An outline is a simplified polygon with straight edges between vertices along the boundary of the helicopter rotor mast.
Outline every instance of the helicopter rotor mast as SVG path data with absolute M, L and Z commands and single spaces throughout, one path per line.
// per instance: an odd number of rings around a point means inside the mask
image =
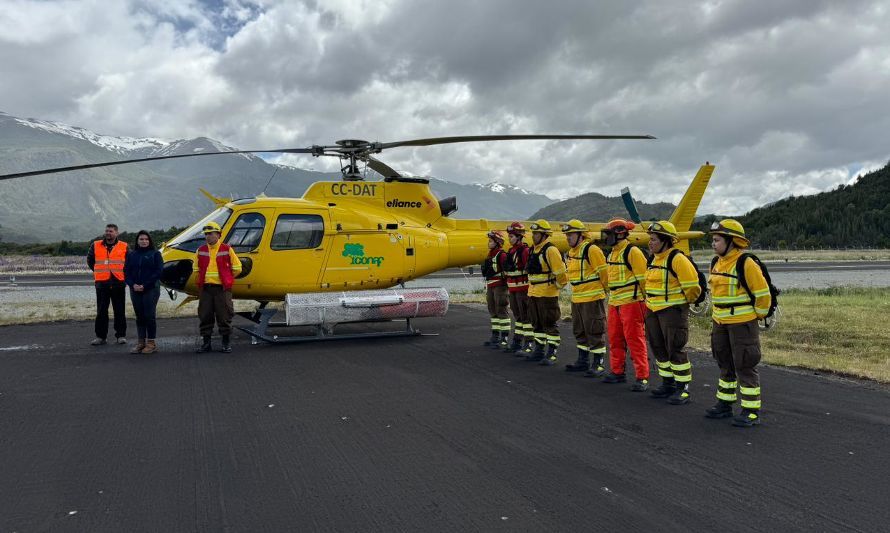
M 650 135 L 483 135 L 481 136 L 454 136 L 417 139 L 385 143 L 351 139 L 337 141 L 335 145 L 324 146 L 316 145 L 305 148 L 294 148 L 251 150 L 238 150 L 218 152 L 204 152 L 123 160 L 62 167 L 0 175 L 0 181 L 10 179 L 79 170 L 151 161 L 226 154 L 275 153 L 309 154 L 315 157 L 324 156 L 339 157 L 345 164 L 340 168 L 344 181 L 360 181 L 364 179 L 357 163 L 362 162 L 386 179 L 395 179 L 400 177 L 399 173 L 381 161 L 370 156 L 391 148 L 428 146 L 458 143 L 509 140 L 651 140 L 656 138 Z

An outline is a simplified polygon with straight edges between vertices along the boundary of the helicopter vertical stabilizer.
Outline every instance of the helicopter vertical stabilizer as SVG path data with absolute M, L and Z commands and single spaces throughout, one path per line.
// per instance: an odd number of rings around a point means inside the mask
M 689 231 L 701 201 L 710 179 L 716 167 L 707 162 L 699 168 L 699 170 L 676 208 L 669 219 L 680 233 Z M 682 249 L 684 252 L 689 253 L 689 241 L 685 239 L 678 242 L 678 248 Z

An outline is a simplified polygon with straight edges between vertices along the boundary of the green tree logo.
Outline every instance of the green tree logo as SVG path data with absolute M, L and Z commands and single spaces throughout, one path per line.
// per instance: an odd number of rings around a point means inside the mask
M 356 243 L 345 243 L 343 251 L 341 256 L 348 257 L 364 257 L 364 249 L 362 244 Z

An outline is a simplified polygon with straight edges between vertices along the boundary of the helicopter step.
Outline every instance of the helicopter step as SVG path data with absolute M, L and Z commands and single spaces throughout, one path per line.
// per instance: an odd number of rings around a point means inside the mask
M 420 288 L 404 289 L 396 289 L 319 293 L 287 294 L 285 301 L 285 321 L 272 321 L 279 309 L 266 307 L 266 303 L 262 303 L 255 312 L 241 312 L 237 314 L 255 323 L 252 327 L 235 326 L 252 337 L 252 344 L 257 344 L 261 341 L 272 343 L 293 343 L 310 341 L 427 335 L 414 328 L 410 322 L 414 318 L 445 316 L 448 308 L 448 292 L 443 288 Z M 394 331 L 347 333 L 335 333 L 334 328 L 341 324 L 389 322 L 405 320 L 405 329 Z M 288 327 L 309 326 L 314 333 L 308 335 L 292 336 L 282 336 L 269 333 L 270 328 Z

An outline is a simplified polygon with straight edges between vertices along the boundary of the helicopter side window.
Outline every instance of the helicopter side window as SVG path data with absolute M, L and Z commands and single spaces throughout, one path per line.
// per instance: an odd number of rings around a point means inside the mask
M 239 216 L 226 238 L 225 242 L 231 246 L 237 252 L 249 252 L 255 249 L 259 246 L 265 225 L 265 217 L 258 213 L 247 213 Z
M 324 225 L 322 217 L 317 215 L 282 214 L 277 220 L 271 242 L 271 250 L 316 249 L 321 243 L 324 233 Z

